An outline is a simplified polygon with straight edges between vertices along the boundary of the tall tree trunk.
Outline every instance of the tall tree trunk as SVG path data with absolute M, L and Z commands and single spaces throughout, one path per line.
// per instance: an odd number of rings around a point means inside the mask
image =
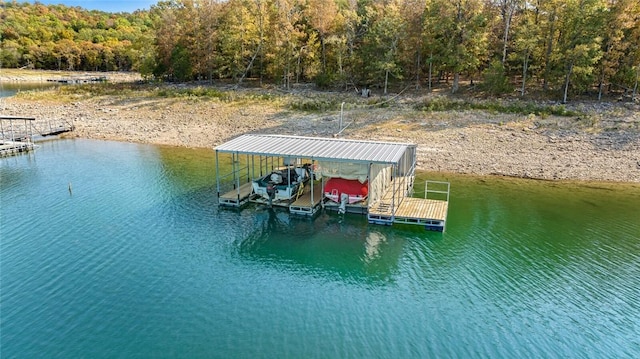
M 599 82 L 598 91 L 599 89 L 598 96 L 598 101 L 601 101 L 602 97 L 603 87 L 604 89 L 605 72 L 603 67 L 601 70 L 601 76 Z
M 420 88 L 420 69 L 421 57 L 421 53 L 419 49 L 417 50 L 416 59 L 416 84 L 415 86 L 416 90 Z
M 384 95 L 387 95 L 388 78 L 389 76 L 389 70 L 386 70 L 385 73 L 385 80 L 384 91 Z
M 320 39 L 322 51 L 322 73 L 325 74 L 326 74 L 326 68 L 327 70 L 326 61 L 326 44 L 324 38 L 321 34 Z
M 550 70 L 550 61 L 553 48 L 553 34 L 555 31 L 555 8 L 550 17 L 550 27 L 547 45 L 547 49 L 545 55 L 544 64 L 545 62 L 545 68 L 543 78 L 543 89 L 546 91 L 548 88 L 548 78 Z
M 508 37 L 511 23 L 516 6 L 512 5 L 509 10 L 509 12 L 506 16 L 505 23 L 505 29 L 503 39 L 503 49 L 502 64 L 504 65 L 506 61 L 508 42 Z
M 459 87 L 459 79 L 460 75 L 458 71 L 454 72 L 454 76 L 452 88 L 452 94 L 454 94 L 458 91 Z
M 524 97 L 525 92 L 526 76 L 527 78 L 528 65 L 529 49 L 526 49 L 524 58 L 523 63 L 523 75 L 521 93 L 521 97 Z
M 235 87 L 238 87 L 242 82 L 248 73 L 251 69 L 256 58 L 260 52 L 261 51 L 262 43 L 260 43 L 256 51 L 253 55 L 250 61 L 242 75 L 238 81 Z
M 568 69 L 565 80 L 564 91 L 563 101 L 562 102 L 563 104 L 567 102 L 568 90 L 569 85 L 570 81 L 570 77 L 572 72 L 573 66 L 573 62 L 571 62 Z
M 636 71 L 636 77 L 634 87 L 632 94 L 632 101 L 635 101 L 635 97 L 637 93 L 638 88 L 638 84 L 640 77 L 640 65 L 638 65 Z
M 432 89 L 432 73 L 433 65 L 433 53 L 431 53 L 429 62 L 428 79 L 428 90 L 431 91 Z

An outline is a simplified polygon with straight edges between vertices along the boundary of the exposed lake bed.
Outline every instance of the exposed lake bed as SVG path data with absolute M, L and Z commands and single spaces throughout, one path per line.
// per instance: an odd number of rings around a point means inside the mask
M 478 110 L 423 111 L 415 109 L 421 104 L 441 101 L 438 94 L 406 95 L 398 97 L 376 95 L 376 99 L 364 99 L 351 92 L 325 93 L 303 89 L 286 93 L 272 89 L 163 85 L 159 86 L 124 87 L 121 91 L 103 91 L 94 96 L 82 91 L 64 95 L 46 94 L 27 95 L 5 99 L 4 114 L 35 117 L 42 120 L 65 119 L 74 123 L 76 131 L 70 136 L 197 148 L 211 148 L 243 133 L 267 133 L 309 136 L 334 136 L 340 131 L 339 124 L 348 125 L 340 135 L 346 138 L 416 143 L 418 147 L 418 165 L 421 170 L 482 175 L 493 175 L 552 180 L 566 180 L 640 182 L 640 105 L 636 103 L 613 103 L 579 102 L 565 106 L 577 115 L 568 116 L 500 113 Z M 292 110 L 287 103 L 309 103 L 337 103 L 323 112 L 303 112 Z M 382 108 L 369 104 L 383 101 L 393 104 Z M 339 109 L 341 101 L 345 103 L 342 121 Z M 213 91 L 216 97 L 199 96 Z

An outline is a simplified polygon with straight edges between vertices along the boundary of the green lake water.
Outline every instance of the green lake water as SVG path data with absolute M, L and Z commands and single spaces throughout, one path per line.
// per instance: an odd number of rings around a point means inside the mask
M 420 177 L 451 181 L 451 196 L 446 233 L 427 232 L 417 226 L 369 226 L 364 216 L 323 213 L 313 220 L 290 217 L 287 213 L 250 205 L 242 211 L 219 210 L 215 196 L 214 151 L 196 150 L 78 139 L 43 142 L 35 153 L 0 159 L 0 358 L 539 358 L 640 358 L 640 184 L 567 183 L 421 173 Z

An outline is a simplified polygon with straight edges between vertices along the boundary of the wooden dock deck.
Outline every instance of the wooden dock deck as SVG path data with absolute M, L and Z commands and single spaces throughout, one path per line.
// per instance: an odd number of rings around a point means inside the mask
M 35 149 L 35 145 L 31 142 L 26 142 L 10 141 L 0 140 L 0 157 L 11 156 L 20 153 L 27 152 L 31 151 Z
M 443 230 L 446 222 L 448 207 L 448 202 L 439 200 L 416 198 L 408 198 L 410 197 L 404 199 L 400 205 L 396 209 L 394 219 L 394 223 L 414 224 L 424 225 L 428 229 L 439 230 Z
M 295 214 L 312 216 L 318 211 L 323 200 L 322 187 L 320 181 L 313 182 L 313 202 L 311 199 L 311 183 L 309 182 L 303 187 L 303 192 L 294 202 L 290 204 L 289 209 L 291 213 Z
M 219 197 L 219 205 L 229 207 L 235 207 L 239 208 L 245 204 L 249 201 L 252 194 L 252 185 L 250 181 L 246 183 L 241 185 L 240 187 L 227 192 Z
M 366 199 L 362 201 L 355 203 L 345 205 L 345 213 L 359 214 L 364 215 L 368 213 L 368 200 Z M 328 210 L 339 212 L 340 204 L 330 200 L 324 201 L 324 208 Z
M 367 202 L 358 203 L 347 206 L 347 212 L 352 213 L 366 214 L 369 222 L 373 224 L 390 225 L 395 223 L 421 225 L 430 230 L 439 231 L 444 231 L 446 223 L 448 210 L 448 201 L 424 198 L 407 197 L 405 192 L 396 189 L 396 195 L 393 199 L 393 186 L 390 186 L 382 198 L 369 206 Z M 303 193 L 291 201 L 274 201 L 271 205 L 288 208 L 291 214 L 310 216 L 315 215 L 323 206 L 328 209 L 337 210 L 339 204 L 327 202 L 323 195 L 321 182 L 314 182 L 313 191 L 313 201 L 311 201 L 311 186 L 308 182 L 303 188 Z M 219 201 L 220 206 L 239 208 L 250 202 L 266 205 L 268 202 L 264 199 L 253 194 L 251 181 L 220 196 Z
M 369 208 L 368 217 L 368 222 L 374 224 L 391 225 L 394 223 L 424 225 L 426 229 L 438 231 L 444 231 L 448 212 L 448 200 L 439 200 L 433 199 L 408 197 L 404 191 L 396 190 L 394 199 L 393 194 L 394 186 L 390 186 L 385 193 L 383 197 Z M 434 192 L 441 193 L 439 190 Z

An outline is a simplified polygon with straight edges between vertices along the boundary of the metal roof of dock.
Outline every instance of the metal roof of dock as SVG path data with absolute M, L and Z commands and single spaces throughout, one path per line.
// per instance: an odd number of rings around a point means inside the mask
M 416 144 L 356 140 L 330 138 L 256 134 L 246 134 L 238 137 L 216 147 L 215 150 L 219 152 L 284 157 L 308 158 L 317 160 L 382 163 L 398 163 L 409 148 L 415 148 Z

